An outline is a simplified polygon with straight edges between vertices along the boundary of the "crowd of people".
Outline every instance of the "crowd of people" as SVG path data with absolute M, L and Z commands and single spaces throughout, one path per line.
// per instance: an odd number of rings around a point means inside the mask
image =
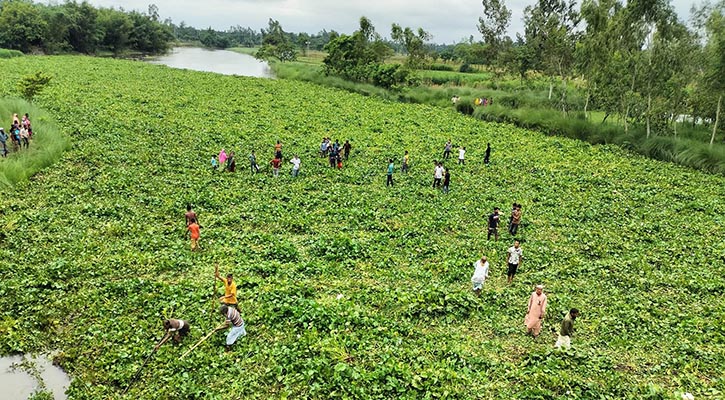
M 20 119 L 17 113 L 12 114 L 12 123 L 8 133 L 6 132 L 3 127 L 0 127 L 0 144 L 2 147 L 0 150 L 0 155 L 5 158 L 9 154 L 8 141 L 10 139 L 10 145 L 14 152 L 28 148 L 33 135 L 32 125 L 28 113 L 25 113 Z
M 217 266 L 214 277 L 224 283 L 225 295 L 219 298 L 222 305 L 219 311 L 226 319 L 226 326 L 232 327 L 227 337 L 227 350 L 240 337 L 246 335 L 244 322 L 239 313 L 236 297 L 236 289 L 231 272 L 225 279 L 220 277 Z M 522 219 L 523 207 L 520 203 L 513 202 L 507 230 L 514 240 L 506 255 L 507 274 L 507 283 L 511 284 L 523 261 L 523 252 L 520 241 L 516 239 Z M 529 300 L 524 323 L 527 333 L 534 337 L 538 337 L 546 314 L 547 298 L 543 291 L 544 285 L 537 285 Z M 349 141 L 341 145 L 339 141 L 324 137 L 320 145 L 319 154 L 321 158 L 328 158 L 330 168 L 341 169 L 343 160 L 348 160 L 352 147 Z M 444 160 L 450 160 L 454 145 L 450 139 L 444 144 L 442 159 L 434 161 L 433 178 L 432 187 L 448 194 L 451 180 L 451 169 L 444 166 Z M 485 281 L 489 274 L 490 265 L 487 256 L 482 256 L 474 265 L 474 272 L 471 278 L 475 295 L 480 296 Z M 573 321 L 579 316 L 579 310 L 572 308 L 563 320 L 556 346 L 569 348 L 574 330 Z M 200 250 L 198 217 L 189 204 L 185 215 L 192 251 Z M 487 240 L 499 240 L 499 226 L 503 214 L 499 207 L 494 207 L 492 212 L 488 215 L 487 232 Z M 216 170 L 223 166 L 224 170 L 234 172 L 235 168 L 234 152 L 228 153 L 223 149 L 211 159 L 212 168 Z M 270 162 L 273 176 L 278 176 L 283 162 L 282 143 L 278 140 L 274 146 L 274 157 Z M 168 332 L 179 332 L 179 326 L 188 328 L 188 322 L 181 320 L 169 320 L 164 324 Z M 386 186 L 393 186 L 395 166 L 393 159 L 388 159 Z M 296 178 L 299 174 L 301 161 L 296 154 L 288 161 L 292 164 L 291 175 Z M 408 173 L 410 166 L 410 155 L 406 149 L 403 156 L 400 172 L 404 174 Z M 251 173 L 261 172 L 256 160 L 256 155 L 253 150 L 249 156 Z M 465 165 L 466 147 L 460 145 L 458 151 L 458 165 Z M 488 142 L 484 157 L 484 164 L 489 165 L 491 154 L 491 146 Z
M 474 97 L 473 104 L 476 106 L 489 106 L 493 104 L 493 98 L 480 97 L 476 97 L 475 99 Z M 460 102 L 460 98 L 458 95 L 454 95 L 453 97 L 452 95 L 451 101 L 454 106 L 458 104 Z

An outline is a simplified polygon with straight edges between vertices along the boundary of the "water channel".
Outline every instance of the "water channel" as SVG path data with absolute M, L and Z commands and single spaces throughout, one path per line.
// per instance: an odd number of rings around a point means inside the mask
M 0 397 L 4 400 L 25 400 L 40 391 L 52 393 L 54 400 L 66 400 L 65 392 L 70 384 L 70 380 L 63 370 L 52 364 L 48 356 L 42 355 L 35 357 L 19 355 L 0 357 Z
M 148 62 L 155 64 L 160 64 L 175 68 L 211 72 L 227 75 L 236 75 L 267 78 L 272 78 L 273 74 L 266 62 L 262 62 L 249 55 L 226 50 L 209 50 L 201 48 L 189 47 L 178 47 L 173 49 L 170 53 L 148 60 Z

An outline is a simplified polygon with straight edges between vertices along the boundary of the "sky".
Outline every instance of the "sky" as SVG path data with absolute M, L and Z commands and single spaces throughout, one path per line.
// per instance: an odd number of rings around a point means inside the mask
M 482 39 L 476 27 L 483 8 L 480 0 L 418 0 L 414 1 L 380 0 L 353 1 L 347 0 L 88 0 L 95 6 L 120 8 L 145 12 L 152 3 L 158 7 L 161 19 L 171 18 L 176 25 L 182 22 L 200 29 L 211 27 L 217 30 L 226 30 L 232 26 L 249 27 L 256 30 L 266 27 L 269 17 L 278 20 L 285 31 L 315 33 L 324 29 L 350 34 L 358 28 L 359 18 L 364 15 L 372 21 L 378 33 L 389 38 L 392 23 L 417 29 L 421 27 L 433 35 L 432 42 L 450 44 L 466 40 L 473 34 L 475 40 Z M 514 39 L 516 32 L 523 32 L 523 10 L 536 0 L 505 0 L 507 7 L 513 11 L 509 34 Z M 689 20 L 689 11 L 695 0 L 671 0 L 680 20 Z

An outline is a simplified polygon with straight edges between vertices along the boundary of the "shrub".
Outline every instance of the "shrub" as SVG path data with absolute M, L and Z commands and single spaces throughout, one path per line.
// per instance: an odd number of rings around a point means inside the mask
M 459 69 L 459 72 L 464 73 L 474 72 L 474 69 L 469 64 L 465 63 L 466 64 L 462 64 Z

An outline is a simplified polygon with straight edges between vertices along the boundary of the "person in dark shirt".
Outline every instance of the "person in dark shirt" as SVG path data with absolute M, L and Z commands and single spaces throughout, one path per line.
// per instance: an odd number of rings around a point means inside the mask
M 487 146 L 485 153 L 484 160 L 484 164 L 488 165 L 490 160 L 491 148 L 490 143 L 488 143 Z
M 497 228 L 500 221 L 500 209 L 497 207 L 495 207 L 493 213 L 489 215 L 488 220 L 488 231 L 487 240 L 491 240 L 490 239 L 493 234 L 497 242 L 499 235 Z
M 574 329 L 573 324 L 574 320 L 579 316 L 579 310 L 573 307 L 566 316 L 562 322 L 557 342 L 556 341 L 555 347 L 559 349 L 563 346 L 568 350 L 571 345 L 571 336 L 573 336 Z
M 344 160 L 345 159 L 346 161 L 349 157 L 349 156 L 351 149 L 351 145 L 347 139 L 343 145 Z
M 443 183 L 443 193 L 447 193 L 446 194 L 449 192 L 450 176 L 451 176 L 450 172 L 450 168 L 446 168 L 445 171 Z

